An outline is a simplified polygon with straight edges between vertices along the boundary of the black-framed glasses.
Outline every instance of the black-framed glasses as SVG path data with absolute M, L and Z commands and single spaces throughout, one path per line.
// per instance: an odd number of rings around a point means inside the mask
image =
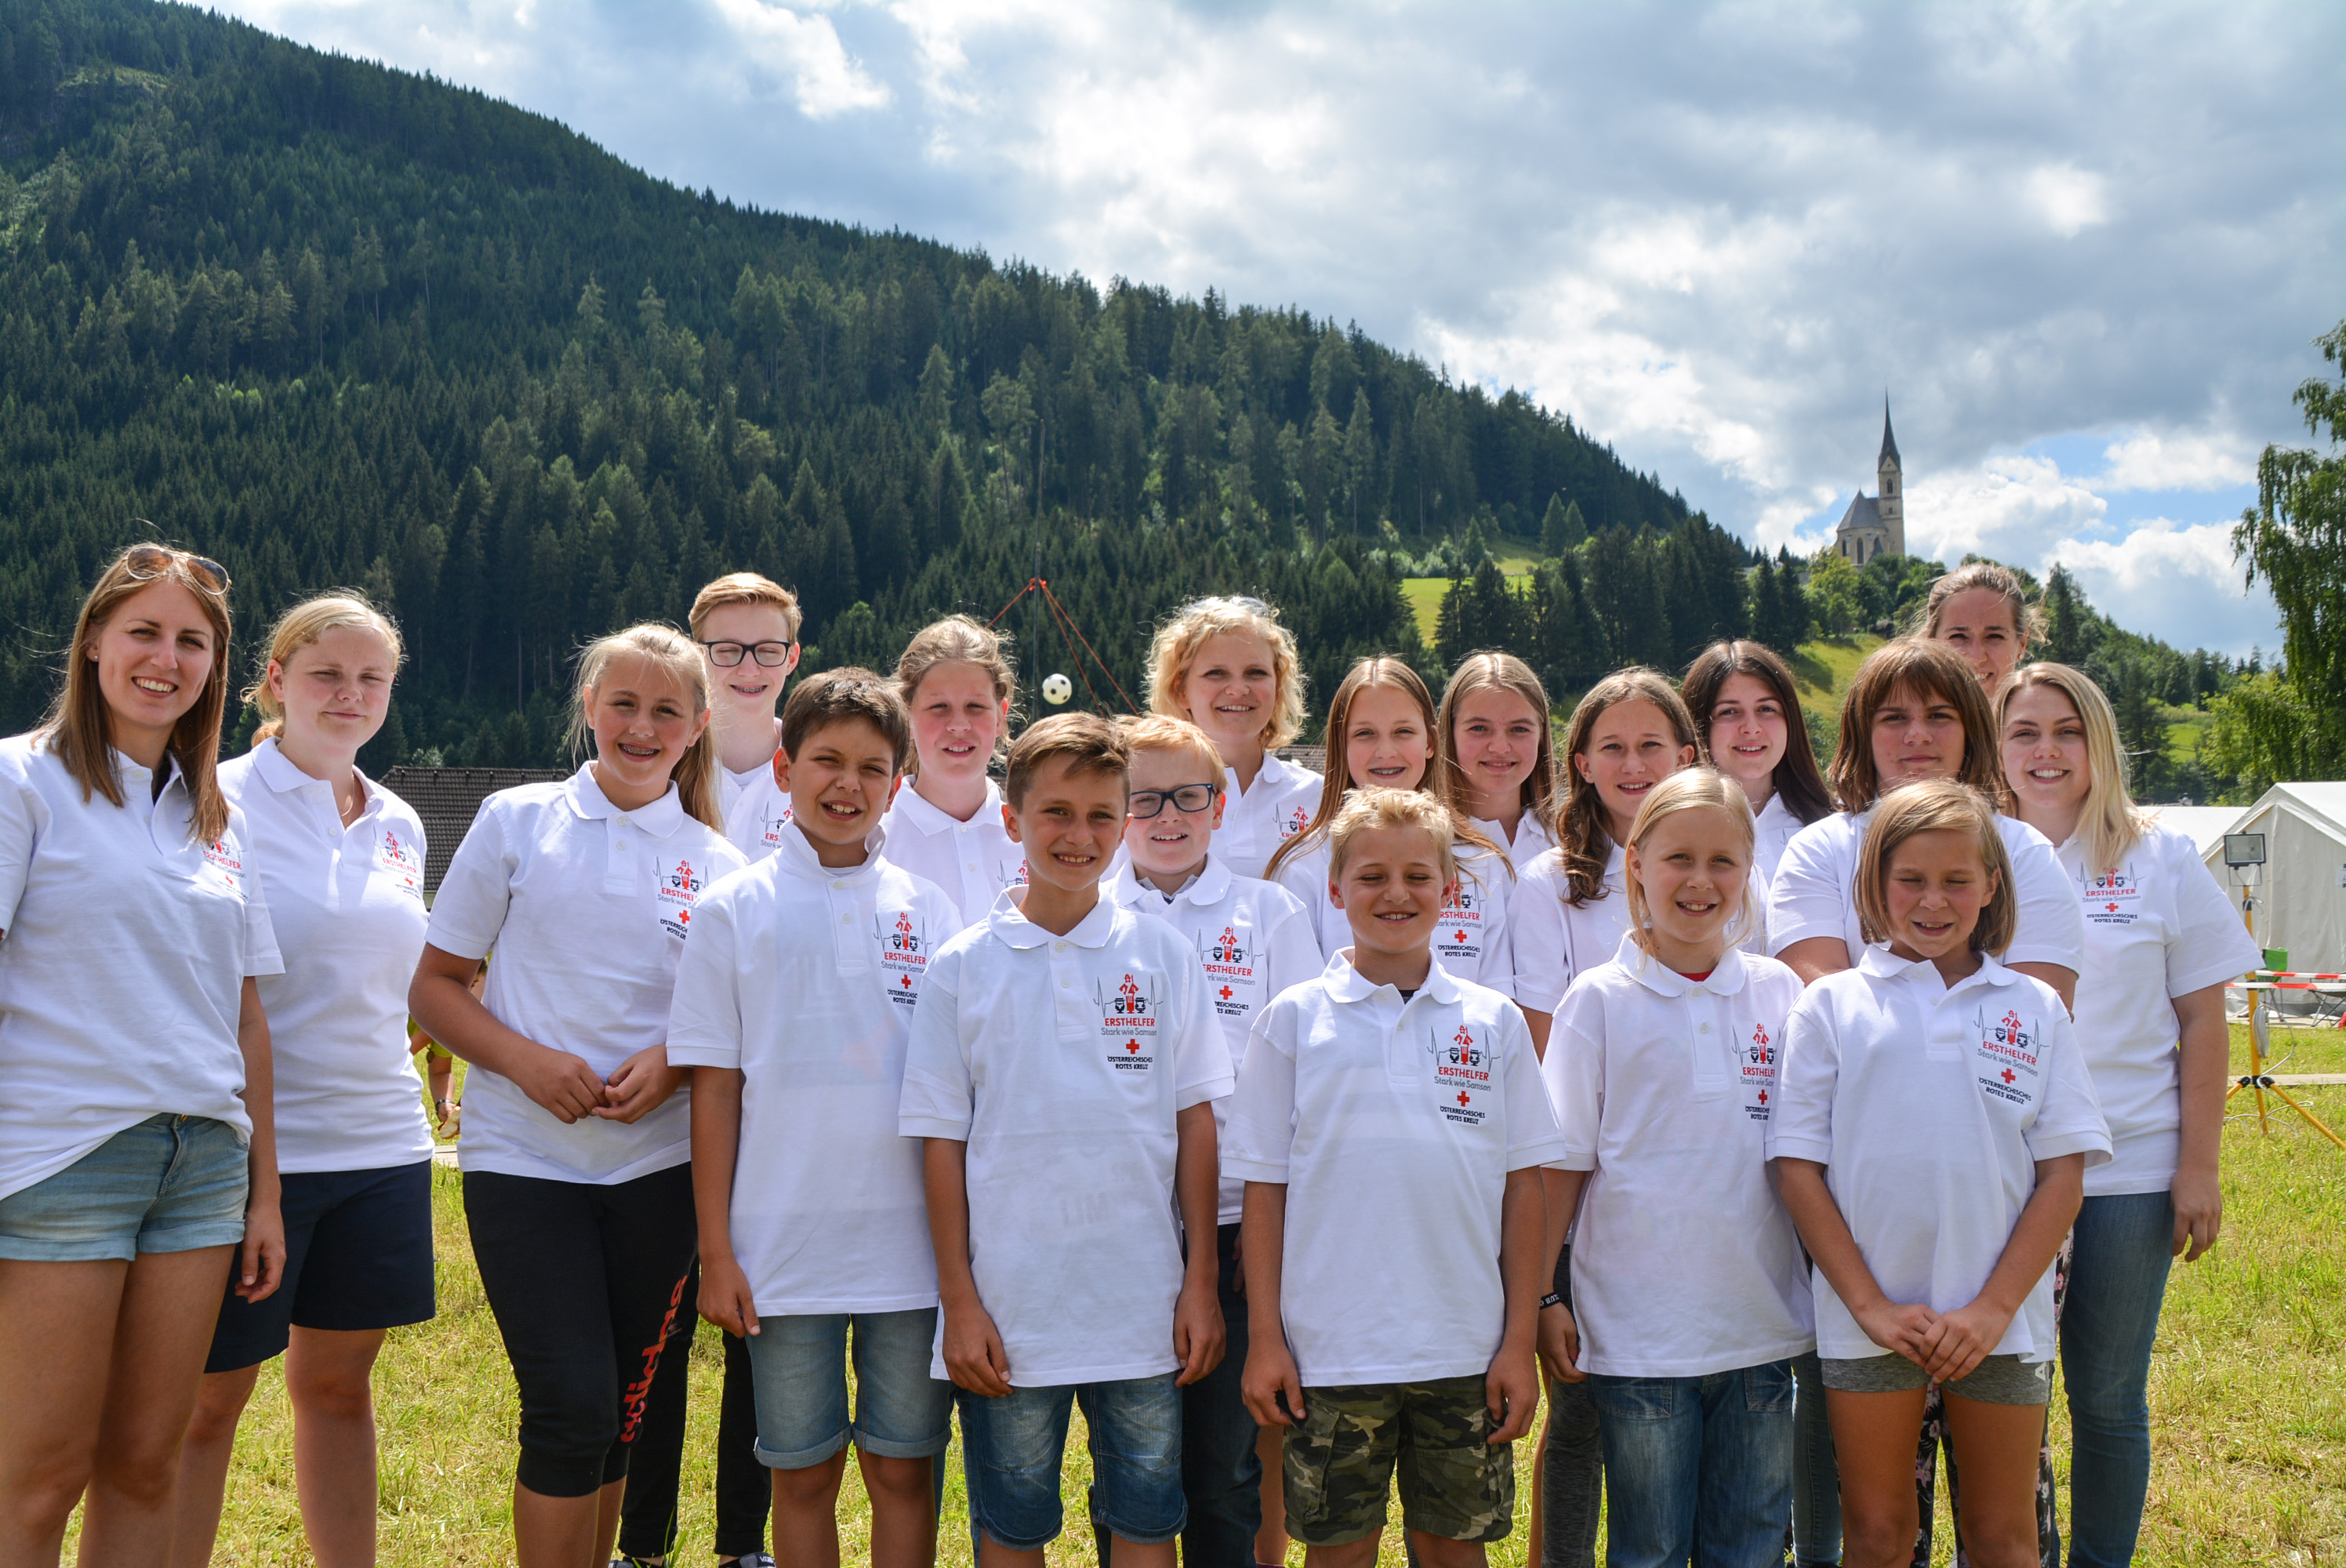
M 226 568 L 215 560 L 160 545 L 148 544 L 133 546 L 124 555 L 125 567 L 134 578 L 147 580 L 168 575 L 175 565 L 183 564 L 207 581 L 216 591 L 227 592 L 230 580 Z
M 1178 787 L 1171 790 L 1135 790 L 1129 796 L 1128 813 L 1133 820 L 1147 820 L 1160 815 L 1168 799 L 1183 814 L 1198 814 L 1208 810 L 1221 786 L 1212 783 L 1199 783 Z
M 740 666 L 745 657 L 753 657 L 757 666 L 769 668 L 779 667 L 787 663 L 790 650 L 797 645 L 789 641 L 770 640 L 748 644 L 737 641 L 705 641 L 700 644 L 713 666 L 729 668 Z

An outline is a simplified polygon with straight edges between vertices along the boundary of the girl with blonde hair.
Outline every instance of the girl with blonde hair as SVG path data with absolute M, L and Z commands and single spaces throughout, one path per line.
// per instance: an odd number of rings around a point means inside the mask
M 1005 751 L 1017 686 L 1005 636 L 964 614 L 934 622 L 910 639 L 895 667 L 895 686 L 912 717 L 913 741 L 912 776 L 900 789 L 882 822 L 889 860 L 944 889 L 966 923 L 980 921 L 1005 888 L 1025 881 L 1025 852 L 1007 833 L 1002 791 L 989 775 L 989 766 Z
M 2195 1261 L 2216 1243 L 2223 1212 L 2218 1166 L 2229 1057 L 2225 985 L 2262 962 L 2258 950 L 2188 836 L 2159 826 L 2133 806 L 2115 714 L 2097 685 L 2071 667 L 2043 662 L 2021 668 L 1997 702 L 2005 809 L 2049 839 L 2084 914 L 2083 961 L 2076 982 L 2076 1013 L 2096 1022 L 2078 1040 L 2114 1145 L 2111 1162 L 2086 1172 L 2058 1329 L 2073 1433 L 2069 1542 L 2074 1562 L 2096 1565 L 2132 1561 L 2149 1475 L 2147 1377 L 2170 1260 Z
M 1535 673 L 1519 657 L 1498 650 L 1470 654 L 1451 675 L 1438 709 L 1434 777 L 1444 800 L 1503 849 L 1518 873 L 1554 844 L 1557 805 L 1548 697 Z
M 256 981 L 282 972 L 245 815 L 221 789 L 215 768 L 228 689 L 229 575 L 217 562 L 157 544 L 139 544 L 106 564 L 77 616 L 57 702 L 39 728 L 0 742 L 0 1563 L 55 1565 L 69 1517 L 81 1503 L 80 1556 L 88 1563 L 160 1563 L 171 1549 L 174 1477 L 224 1284 L 253 1303 L 276 1290 L 283 1266 L 269 1031 Z
M 1309 824 L 1322 781 L 1274 754 L 1300 734 L 1304 718 L 1304 680 L 1294 638 L 1268 605 L 1249 597 L 1207 597 L 1192 601 L 1156 632 L 1148 657 L 1150 708 L 1156 713 L 1193 722 L 1207 733 L 1224 762 L 1223 814 L 1214 850 L 1242 876 L 1265 877 L 1273 854 Z
M 592 643 L 579 660 L 574 734 L 593 754 L 570 779 L 491 794 L 456 852 L 439 887 L 408 1005 L 430 1034 L 472 1064 L 461 1157 L 468 1231 L 522 1397 L 514 1515 L 517 1558 L 525 1564 L 604 1563 L 611 1554 L 633 1438 L 674 1317 L 689 1310 L 683 1293 L 696 1243 L 685 1071 L 668 1064 L 666 1044 L 676 967 L 699 900 L 713 881 L 747 862 L 723 835 L 707 663 L 681 632 L 647 623 Z M 480 998 L 468 990 L 479 961 L 495 950 Z

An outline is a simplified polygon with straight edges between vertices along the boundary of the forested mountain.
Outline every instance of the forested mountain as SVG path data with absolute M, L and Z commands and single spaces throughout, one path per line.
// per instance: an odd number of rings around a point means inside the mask
M 355 584 L 397 614 L 412 642 L 396 714 L 371 761 L 435 748 L 450 762 L 553 761 L 572 654 L 585 638 L 630 618 L 679 619 L 696 585 L 723 569 L 755 567 L 802 592 L 811 663 L 889 661 L 909 630 L 949 608 L 991 616 L 1041 567 L 1123 687 L 1137 691 L 1148 629 L 1173 605 L 1200 591 L 1257 592 L 1277 602 L 1304 641 L 1319 696 L 1358 652 L 1395 649 L 1428 663 L 1399 585 L 1468 537 L 1549 535 L 1583 592 L 1554 675 L 1577 680 L 1660 637 L 1667 655 L 1746 623 L 1742 547 L 1571 425 L 1512 392 L 1494 396 L 1301 309 L 1254 310 L 1117 280 L 1106 286 L 914 239 L 755 210 L 648 178 L 551 121 L 436 81 L 307 49 L 209 14 L 148 0 L 4 0 L 0 22 L 0 727 L 21 728 L 43 708 L 77 596 L 112 547 L 158 533 L 228 563 L 244 641 L 300 594 Z M 1035 671 L 1075 667 L 1062 632 L 1020 607 L 1014 629 L 1044 628 Z M 1670 572 L 1704 591 L 1656 616 Z

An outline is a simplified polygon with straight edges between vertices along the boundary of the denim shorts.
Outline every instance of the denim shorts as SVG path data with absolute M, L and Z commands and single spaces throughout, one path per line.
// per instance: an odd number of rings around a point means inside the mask
M 1942 1385 L 1943 1391 L 1976 1401 L 2019 1406 L 2049 1405 L 2053 1361 L 2025 1362 L 2015 1354 L 1989 1355 L 1967 1376 Z M 1827 1390 L 1861 1393 L 1898 1392 L 1925 1389 L 1931 1380 L 1923 1369 L 1903 1355 L 1887 1353 L 1876 1356 L 1852 1359 L 1822 1358 L 1822 1379 Z
M 1018 1388 L 998 1399 L 957 1388 L 970 1512 L 974 1526 L 1003 1546 L 1020 1551 L 1040 1549 L 1058 1535 L 1062 1527 L 1061 1470 L 1072 1405 L 1081 1403 L 1089 1429 L 1094 1473 L 1093 1516 L 1098 1525 L 1135 1544 L 1159 1544 L 1176 1540 L 1188 1522 L 1181 1471 L 1182 1397 L 1172 1372 L 1153 1377 L 1076 1386 Z
M 256 1303 L 236 1296 L 232 1270 L 205 1369 L 213 1374 L 258 1366 L 287 1349 L 292 1327 L 328 1331 L 378 1330 L 422 1322 L 435 1316 L 434 1260 L 431 1204 L 430 1160 L 405 1166 L 358 1171 L 291 1173 L 281 1176 L 281 1209 L 288 1251 L 280 1289 Z
M 138 1254 L 189 1251 L 242 1241 L 249 1185 L 249 1150 L 232 1127 L 214 1119 L 166 1113 L 118 1132 L 81 1158 L 42 1181 L 0 1199 L 0 1258 L 30 1261 L 132 1260 Z
M 757 1412 L 756 1458 L 770 1470 L 799 1470 L 823 1463 L 852 1440 L 861 1451 L 881 1457 L 918 1458 L 944 1453 L 950 1442 L 953 1384 L 929 1376 L 937 1308 L 881 1313 L 761 1317 L 757 1333 L 747 1339 Z M 851 1421 L 846 1372 L 852 1322 L 856 1407 Z

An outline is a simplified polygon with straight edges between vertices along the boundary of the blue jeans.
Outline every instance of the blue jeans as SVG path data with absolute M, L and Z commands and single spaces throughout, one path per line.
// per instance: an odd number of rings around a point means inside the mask
M 1797 1564 L 1839 1564 L 1842 1555 L 1841 1519 L 1837 1462 L 1827 1413 L 1821 1359 L 1812 1349 L 1793 1359 L 1796 1390 L 1792 1509 L 1793 1558 Z
M 249 1147 L 231 1126 L 211 1118 L 167 1114 L 157 1115 L 113 1135 L 77 1160 L 34 1185 L 0 1197 L 0 1258 L 27 1261 L 133 1260 L 139 1254 L 189 1251 L 242 1242 L 249 1194 Z
M 1793 1439 L 1791 1362 L 1780 1360 L 1727 1372 L 1685 1378 L 1627 1378 L 1592 1374 L 1587 1380 L 1597 1412 L 1605 1455 L 1608 1568 L 1677 1568 L 1697 1560 L 1706 1568 L 1773 1568 L 1781 1562 L 1785 1523 L 1792 1501 Z
M 1140 1545 L 1170 1542 L 1179 1535 L 1188 1518 L 1181 1475 L 1182 1393 L 1170 1372 L 1153 1377 L 1076 1386 L 1015 1387 L 1007 1397 L 988 1397 L 956 1387 L 972 1525 L 1012 1550 L 1040 1549 L 1059 1535 L 1063 1523 L 1061 1473 L 1072 1405 L 1080 1400 L 1089 1429 L 1094 1473 L 1092 1501 L 1094 1519 L 1116 1535 Z
M 755 1391 L 757 1460 L 770 1470 L 799 1470 L 825 1462 L 852 1441 L 862 1452 L 894 1459 L 942 1455 L 950 1442 L 953 1385 L 929 1375 L 938 1308 L 892 1312 L 764 1317 L 747 1343 Z M 851 1418 L 847 1375 L 852 1322 L 856 1407 Z
M 2168 1192 L 2086 1197 L 2075 1223 L 2073 1260 L 2059 1339 L 2073 1431 L 2070 1517 L 2070 1561 L 2080 1568 L 2122 1568 L 2133 1559 L 2150 1468 L 2147 1383 L 2155 1332 L 2171 1261 L 2173 1207 Z

